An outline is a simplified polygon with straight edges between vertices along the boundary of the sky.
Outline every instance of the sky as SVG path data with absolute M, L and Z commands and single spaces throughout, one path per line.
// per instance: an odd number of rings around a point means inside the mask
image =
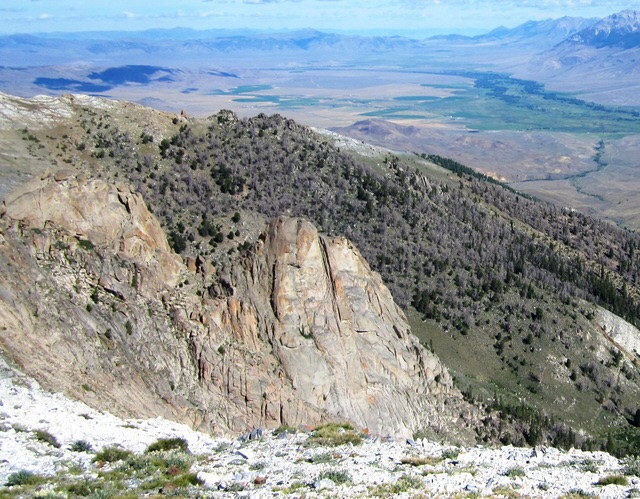
M 409 32 L 429 34 L 453 33 L 472 34 L 483 33 L 500 26 L 513 27 L 529 20 L 538 20 L 568 16 L 601 18 L 625 9 L 640 8 L 639 2 L 624 2 L 612 0 L 333 0 L 64 0 L 0 0 L 0 34 L 85 31 L 138 30 L 183 27 L 198 29 L 226 29 L 289 30 L 312 28 L 324 31 L 394 34 L 404 34 Z

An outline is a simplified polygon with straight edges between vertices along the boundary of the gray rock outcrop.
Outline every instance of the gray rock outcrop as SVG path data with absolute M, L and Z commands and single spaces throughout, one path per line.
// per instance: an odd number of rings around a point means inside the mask
M 0 210 L 0 344 L 7 357 L 47 387 L 124 416 L 146 417 L 160 415 L 211 431 L 242 430 L 251 427 L 347 420 L 374 433 L 406 436 L 427 427 L 444 434 L 453 433 L 463 440 L 473 423 L 473 409 L 465 403 L 439 359 L 421 346 L 381 280 L 347 239 L 324 237 L 307 221 L 282 217 L 271 222 L 253 250 L 216 274 L 210 264 L 198 260 L 189 269 L 169 247 L 166 236 L 138 194 L 125 187 L 62 173 L 32 180 L 6 199 Z

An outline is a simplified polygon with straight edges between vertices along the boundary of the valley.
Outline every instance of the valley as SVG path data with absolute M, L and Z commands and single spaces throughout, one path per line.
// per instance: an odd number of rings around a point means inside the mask
M 186 111 L 190 116 L 205 117 L 227 108 L 242 117 L 278 113 L 315 128 L 328 129 L 393 150 L 448 156 L 539 198 L 564 205 L 635 230 L 640 228 L 640 220 L 633 192 L 639 190 L 635 149 L 640 126 L 634 67 L 635 47 L 617 47 L 617 25 L 624 40 L 624 23 L 634 23 L 632 12 L 599 21 L 611 29 L 612 44 L 591 47 L 589 31 L 596 21 L 570 18 L 533 23 L 476 37 L 448 36 L 420 40 L 398 37 L 359 37 L 329 34 L 311 30 L 271 35 L 185 31 L 177 41 L 170 32 L 59 36 L 29 39 L 6 37 L 0 43 L 4 64 L 0 69 L 0 90 L 22 96 L 82 92 L 135 102 L 170 112 Z M 595 171 L 594 160 L 599 142 L 604 140 L 606 169 Z M 584 32 L 583 38 L 572 41 L 572 36 Z

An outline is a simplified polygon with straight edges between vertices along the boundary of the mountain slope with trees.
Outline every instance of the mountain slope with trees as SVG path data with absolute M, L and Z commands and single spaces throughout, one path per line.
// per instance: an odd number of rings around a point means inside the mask
M 203 121 L 159 113 L 129 105 L 89 106 L 70 103 L 74 117 L 54 129 L 22 132 L 35 157 L 51 154 L 61 162 L 86 169 L 107 178 L 126 178 L 144 197 L 169 234 L 173 247 L 187 257 L 197 255 L 223 270 L 250 249 L 258 236 L 255 221 L 283 214 L 307 218 L 328 234 L 341 234 L 354 241 L 373 268 L 381 274 L 399 304 L 411 313 L 414 332 L 448 364 L 469 398 L 479 400 L 519 423 L 501 435 L 498 424 L 492 437 L 533 444 L 548 440 L 597 447 L 638 438 L 635 418 L 640 387 L 638 353 L 614 342 L 599 322 L 600 306 L 637 325 L 640 315 L 638 235 L 581 214 L 530 199 L 445 158 L 396 155 L 386 151 L 362 154 L 360 145 L 338 148 L 332 135 L 320 134 L 278 115 L 242 119 L 225 110 Z

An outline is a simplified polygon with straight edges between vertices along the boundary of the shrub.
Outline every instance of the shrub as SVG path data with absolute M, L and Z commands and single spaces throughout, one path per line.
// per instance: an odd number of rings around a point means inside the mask
M 203 484 L 204 482 L 202 479 L 198 478 L 196 473 L 189 472 L 191 473 L 186 473 L 178 476 L 170 482 L 173 486 L 177 487 L 198 486 Z
M 351 481 L 351 477 L 349 473 L 339 470 L 335 469 L 333 470 L 328 470 L 323 472 L 319 474 L 317 480 L 319 481 L 325 479 L 332 480 L 336 484 L 342 484 L 347 483 Z
M 153 443 L 149 445 L 145 451 L 147 453 L 161 451 L 165 451 L 176 450 L 181 452 L 188 453 L 189 452 L 188 445 L 187 441 L 183 438 L 175 437 L 171 438 L 160 439 Z
M 560 497 L 560 499 L 574 499 L 586 497 L 593 497 L 593 494 L 578 488 L 573 488 L 575 489 L 572 489 L 566 494 Z
M 599 469 L 598 463 L 595 461 L 591 459 L 585 459 L 582 463 L 580 467 L 580 469 L 584 472 L 586 472 L 597 473 Z
M 525 472 L 523 468 L 519 467 L 514 467 L 505 471 L 504 475 L 513 478 L 519 477 L 523 477 L 525 476 Z
M 448 449 L 443 451 L 442 454 L 442 459 L 456 459 L 458 456 L 460 451 L 456 448 L 451 448 L 453 449 Z
M 407 464 L 413 466 L 419 466 L 428 465 L 433 466 L 441 462 L 443 458 L 439 458 L 430 456 L 407 456 L 409 457 L 404 457 L 400 459 L 401 464 Z
M 57 440 L 52 434 L 45 430 L 35 430 L 34 434 L 37 440 L 41 442 L 46 443 L 56 448 L 60 448 L 60 444 Z
M 274 487 L 273 491 L 280 491 L 284 493 L 285 494 L 292 494 L 296 492 L 298 492 L 302 489 L 306 488 L 308 486 L 304 483 L 296 480 L 296 481 L 291 482 L 290 486 L 283 488 L 279 489 L 281 488 Z
M 333 461 L 333 454 L 330 452 L 326 452 L 318 454 L 317 454 L 308 459 L 308 461 L 314 464 L 317 464 L 328 463 Z
M 94 249 L 94 244 L 89 240 L 85 240 L 82 239 L 78 240 L 78 246 L 82 249 L 86 250 L 90 250 Z
M 115 446 L 109 446 L 104 448 L 99 452 L 96 455 L 93 460 L 96 462 L 115 462 L 127 459 L 129 457 L 132 455 L 131 451 Z
M 84 497 L 88 496 L 92 494 L 96 491 L 96 484 L 85 479 L 80 481 L 74 482 L 67 485 L 64 488 L 67 492 L 73 496 L 77 496 Z
M 595 484 L 600 486 L 613 485 L 620 485 L 625 486 L 629 483 L 626 477 L 622 475 L 608 475 L 601 478 Z
M 273 435 L 276 436 L 280 434 L 285 432 L 290 433 L 297 433 L 297 428 L 285 424 L 281 424 L 279 427 L 274 430 L 273 431 Z
M 44 479 L 44 478 L 29 471 L 21 470 L 8 476 L 6 484 L 7 486 L 34 485 L 41 483 Z
M 423 487 L 423 482 L 418 478 L 404 473 L 395 483 L 386 483 L 369 487 L 368 492 L 368 496 L 373 497 L 382 497 L 387 498 L 396 496 L 406 492 L 411 489 L 418 489 Z
M 623 469 L 624 475 L 630 476 L 632 475 L 640 477 L 640 457 L 629 457 L 625 462 L 624 471 Z
M 74 452 L 90 452 L 93 450 L 91 444 L 88 442 L 84 440 L 78 440 L 74 442 L 70 445 L 70 450 Z
M 356 445 L 360 444 L 362 441 L 362 435 L 354 430 L 352 426 L 348 424 L 329 423 L 318 427 L 314 432 L 308 441 L 319 443 L 320 445 L 337 446 L 349 443 Z

